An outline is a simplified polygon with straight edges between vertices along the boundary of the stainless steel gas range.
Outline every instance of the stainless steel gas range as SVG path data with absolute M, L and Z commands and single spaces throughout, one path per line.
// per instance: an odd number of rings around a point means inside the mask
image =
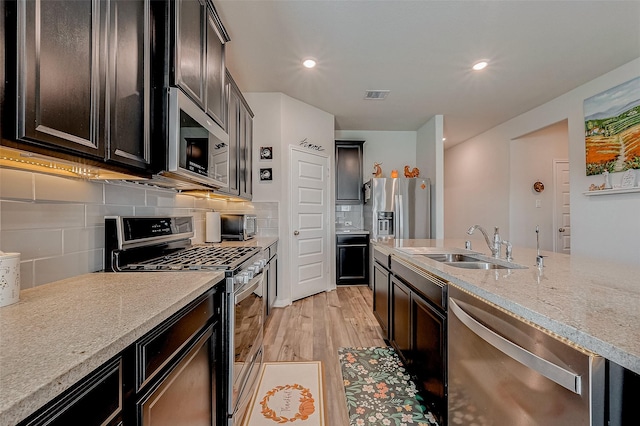
M 175 217 L 159 217 L 107 216 L 105 220 L 105 272 L 128 272 L 163 271 L 184 272 L 209 270 L 224 271 L 226 299 L 224 324 L 223 353 L 227 359 L 222 371 L 229 371 L 223 383 L 227 390 L 227 417 L 229 426 L 240 423 L 246 411 L 262 362 L 263 330 L 265 314 L 264 281 L 263 269 L 267 260 L 262 257 L 262 249 L 258 247 L 232 247 L 208 244 L 192 244 L 191 239 L 194 235 L 193 218 L 189 216 Z

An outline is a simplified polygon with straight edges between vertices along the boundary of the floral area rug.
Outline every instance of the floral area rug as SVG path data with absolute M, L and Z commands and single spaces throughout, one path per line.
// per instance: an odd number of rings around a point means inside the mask
M 436 419 L 423 404 L 423 400 L 418 393 L 417 389 L 395 351 L 389 347 L 372 347 L 368 348 L 339 348 L 338 352 L 343 377 L 350 422 L 350 426 L 367 426 L 374 425 L 397 426 L 428 426 L 437 425 Z

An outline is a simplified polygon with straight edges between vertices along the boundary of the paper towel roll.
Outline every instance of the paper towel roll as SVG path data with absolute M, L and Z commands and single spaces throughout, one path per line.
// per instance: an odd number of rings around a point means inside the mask
M 221 235 L 220 212 L 206 212 L 206 224 L 205 242 L 221 242 Z
M 0 307 L 9 305 L 18 302 L 20 290 L 20 253 L 2 253 L 0 256 Z

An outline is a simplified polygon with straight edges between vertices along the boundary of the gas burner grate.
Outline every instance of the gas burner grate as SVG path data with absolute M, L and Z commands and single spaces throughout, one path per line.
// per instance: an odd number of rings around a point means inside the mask
M 126 269 L 141 270 L 171 270 L 194 269 L 232 269 L 240 265 L 255 254 L 260 251 L 260 247 L 223 247 L 201 246 L 193 246 L 186 249 L 145 261 L 128 265 Z

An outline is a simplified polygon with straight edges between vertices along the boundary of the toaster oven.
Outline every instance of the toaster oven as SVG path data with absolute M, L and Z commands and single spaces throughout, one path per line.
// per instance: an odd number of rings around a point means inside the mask
M 257 230 L 257 223 L 256 216 L 252 214 L 221 214 L 220 218 L 221 220 L 221 238 L 224 240 L 248 240 L 255 237 Z

